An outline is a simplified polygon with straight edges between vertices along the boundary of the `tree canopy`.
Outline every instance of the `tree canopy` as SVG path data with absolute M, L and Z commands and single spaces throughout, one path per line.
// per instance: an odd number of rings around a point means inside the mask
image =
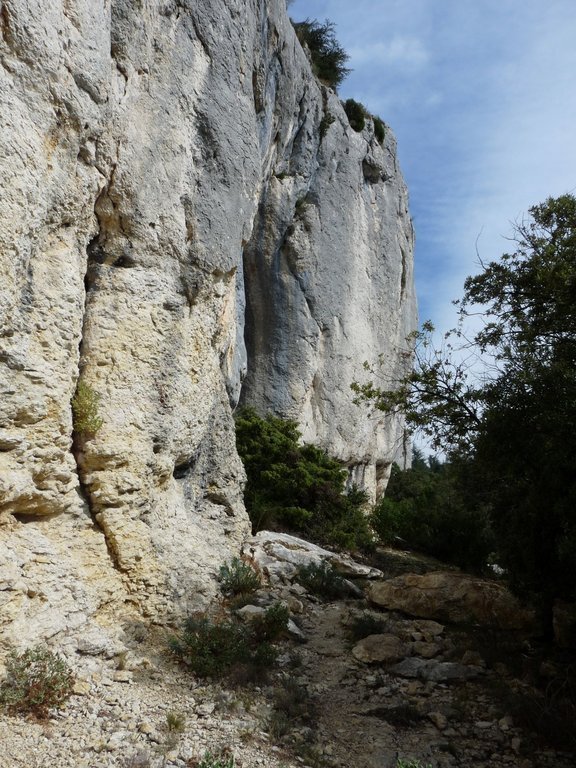
M 353 385 L 359 400 L 367 400 L 385 412 L 402 411 L 411 429 L 423 429 L 435 446 L 454 456 L 465 457 L 475 476 L 475 492 L 488 507 L 497 539 L 497 556 L 518 592 L 538 602 L 549 627 L 555 598 L 576 599 L 576 343 L 576 197 L 564 194 L 529 209 L 530 217 L 516 226 L 513 252 L 485 265 L 478 275 L 467 278 L 459 305 L 462 323 L 473 315 L 482 318 L 481 327 L 467 340 L 462 324 L 448 335 L 441 350 L 431 344 L 432 325 L 425 324 L 422 331 L 414 335 L 416 364 L 411 374 L 397 382 L 371 382 Z
M 333 544 L 351 549 L 371 547 L 372 538 L 364 510 L 367 495 L 355 488 L 346 488 L 346 473 L 341 464 L 314 445 L 300 443 L 301 434 L 295 422 L 268 415 L 262 419 L 253 408 L 245 407 L 236 413 L 236 439 L 238 451 L 246 471 L 245 503 L 255 532 L 264 528 L 282 527 L 309 537 L 321 543 Z

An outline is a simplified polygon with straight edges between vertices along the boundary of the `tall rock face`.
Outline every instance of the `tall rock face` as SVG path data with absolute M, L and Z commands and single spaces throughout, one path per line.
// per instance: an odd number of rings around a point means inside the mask
M 391 135 L 380 148 L 369 125 L 361 135 L 351 131 L 336 95 L 318 85 L 279 0 L 5 0 L 0 7 L 0 238 L 0 643 L 27 645 L 31 637 L 60 637 L 91 622 L 110 630 L 143 615 L 160 621 L 207 601 L 214 591 L 216 567 L 237 550 L 249 527 L 242 503 L 243 471 L 235 450 L 232 414 L 246 372 L 243 398 L 257 407 L 297 418 L 306 439 L 318 441 L 352 468 L 379 467 L 389 461 L 396 435 L 394 425 L 378 432 L 351 403 L 349 383 L 360 375 L 362 361 L 383 352 L 393 373 L 400 366 L 396 345 L 414 323 L 410 225 Z M 94 434 L 73 434 L 72 398 L 80 383 L 96 396 L 102 427 Z
M 393 381 L 406 372 L 406 359 L 399 354 L 416 322 L 412 267 L 413 232 L 408 210 L 406 188 L 397 165 L 395 140 L 387 128 L 382 147 L 376 139 L 371 121 L 361 134 L 351 128 L 338 97 L 330 90 L 308 87 L 300 100 L 302 119 L 295 139 L 279 142 L 272 171 L 264 185 L 250 243 L 245 247 L 244 260 L 247 304 L 246 331 L 248 370 L 242 393 L 243 402 L 254 406 L 261 412 L 272 412 L 298 421 L 304 440 L 320 445 L 349 468 L 350 479 L 374 496 L 382 490 L 392 459 L 403 451 L 403 424 L 398 420 L 368 415 L 352 401 L 350 383 L 365 380 L 363 362 L 375 363 L 382 355 L 384 375 Z

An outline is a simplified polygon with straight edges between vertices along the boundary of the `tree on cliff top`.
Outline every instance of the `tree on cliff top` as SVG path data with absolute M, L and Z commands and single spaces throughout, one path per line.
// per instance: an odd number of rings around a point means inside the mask
M 436 445 L 469 459 L 477 478 L 478 491 L 489 505 L 493 526 L 498 535 L 498 557 L 517 591 L 540 604 L 548 629 L 555 598 L 576 599 L 576 540 L 576 197 L 567 194 L 530 208 L 531 219 L 516 225 L 516 251 L 484 266 L 480 274 L 466 279 L 460 309 L 462 318 L 480 314 L 484 325 L 467 343 L 459 330 L 451 332 L 450 343 L 459 343 L 460 358 L 456 359 L 449 349 L 432 350 L 426 332 L 420 334 L 416 369 L 393 388 L 381 388 L 373 383 L 354 386 L 359 398 L 368 400 L 385 412 L 403 411 L 410 427 L 423 427 Z M 479 375 L 473 376 L 465 361 L 467 353 L 484 364 Z
M 335 24 L 327 20 L 323 23 L 313 19 L 307 19 L 301 22 L 292 22 L 300 43 L 309 49 L 312 62 L 312 68 L 315 75 L 321 82 L 335 89 L 342 83 L 351 70 L 345 66 L 349 56 L 338 42 L 335 35 Z

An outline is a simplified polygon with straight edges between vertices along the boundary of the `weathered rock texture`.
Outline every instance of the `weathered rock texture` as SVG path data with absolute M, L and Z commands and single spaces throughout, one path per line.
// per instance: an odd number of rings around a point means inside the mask
M 377 469 L 389 463 L 399 430 L 393 425 L 379 431 L 352 405 L 348 385 L 360 373 L 362 361 L 383 351 L 392 373 L 400 365 L 396 346 L 413 324 L 410 221 L 391 134 L 380 148 L 370 122 L 362 135 L 351 131 L 336 95 L 318 85 L 287 17 L 283 0 L 3 0 L 0 12 L 0 261 L 2 283 L 0 301 L 0 615 L 11 622 L 3 640 L 27 645 L 26 635 L 54 636 L 91 619 L 107 626 L 136 611 L 157 618 L 202 602 L 213 592 L 215 567 L 238 548 L 248 526 L 241 500 L 243 471 L 235 450 L 231 408 L 237 400 L 245 371 L 244 322 L 246 301 L 249 355 L 246 401 L 299 419 L 306 439 L 317 440 L 357 471 L 370 466 L 366 481 L 374 489 Z M 102 427 L 95 435 L 73 436 L 71 400 L 80 379 L 98 395 Z
M 410 615 L 456 623 L 475 624 L 506 630 L 532 630 L 537 627 L 533 611 L 523 607 L 504 585 L 456 572 L 431 572 L 423 575 L 407 574 L 371 584 L 368 591 L 368 597 L 375 605 L 391 610 L 398 610 Z
M 406 371 L 406 361 L 398 352 L 407 348 L 405 340 L 415 324 L 412 264 L 413 235 L 405 186 L 397 166 L 395 140 L 388 130 L 382 148 L 370 128 L 359 134 L 352 130 L 336 94 L 311 87 L 303 92 L 300 104 L 303 120 L 293 141 L 285 141 L 282 130 L 277 136 L 272 174 L 262 189 L 258 213 L 251 240 L 244 252 L 247 305 L 246 327 L 248 370 L 242 393 L 243 402 L 253 405 L 261 412 L 271 412 L 297 420 L 305 441 L 319 444 L 348 467 L 351 480 L 375 495 L 384 489 L 392 459 L 403 452 L 402 422 L 373 414 L 371 418 L 351 400 L 350 383 L 364 380 L 363 361 L 383 360 L 382 373 L 391 383 Z M 319 131 L 319 119 L 327 121 Z

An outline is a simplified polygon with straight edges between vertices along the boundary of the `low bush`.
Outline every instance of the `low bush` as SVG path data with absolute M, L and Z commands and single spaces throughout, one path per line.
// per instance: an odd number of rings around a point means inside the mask
M 368 114 L 366 108 L 360 103 L 352 99 L 347 99 L 344 103 L 344 108 L 350 124 L 354 131 L 361 133 L 365 126 L 366 118 Z
M 327 133 L 329 128 L 335 121 L 335 117 L 327 112 L 323 117 L 320 123 L 319 127 L 319 131 L 320 139 L 323 139 Z
M 252 631 L 257 642 L 261 643 L 266 642 L 273 642 L 281 637 L 286 631 L 290 615 L 289 609 L 287 605 L 281 602 L 277 602 L 271 606 L 260 616 L 255 617 L 252 621 L 251 625 Z
M 223 748 L 213 752 L 211 751 L 206 752 L 203 758 L 190 764 L 194 768 L 235 768 L 236 764 L 235 760 L 229 749 Z
M 229 619 L 214 620 L 205 614 L 193 616 L 186 620 L 182 633 L 170 640 L 171 650 L 199 676 L 219 678 L 228 676 L 240 681 L 265 679 L 270 668 L 274 666 L 277 658 L 277 649 L 271 644 L 285 631 L 288 619 L 288 608 L 281 604 L 273 605 L 261 616 L 245 624 Z
M 349 631 L 351 636 L 354 641 L 358 641 L 375 634 L 381 634 L 385 631 L 386 623 L 383 618 L 370 613 L 364 612 L 363 614 L 355 616 L 351 621 L 348 626 Z
M 312 563 L 307 566 L 301 566 L 298 570 L 295 579 L 311 593 L 328 600 L 335 600 L 350 597 L 351 593 L 350 589 L 344 578 L 342 578 L 326 561 L 319 564 Z
M 185 731 L 186 723 L 186 717 L 183 712 L 175 711 L 168 711 L 166 714 L 166 728 L 169 733 L 182 733 Z
M 275 738 L 281 739 L 294 729 L 304 727 L 314 727 L 317 720 L 315 702 L 308 692 L 305 686 L 290 677 L 282 680 L 280 685 L 275 688 L 273 696 L 273 710 L 267 725 L 268 732 Z
M 235 596 L 252 594 L 260 588 L 262 583 L 260 575 L 252 565 L 239 559 L 238 557 L 234 557 L 229 563 L 221 566 L 219 572 L 219 578 L 221 589 L 224 594 Z
M 409 760 L 399 759 L 396 764 L 396 768 L 432 768 L 431 764 L 425 765 L 416 759 Z
M 186 620 L 183 631 L 180 637 L 171 639 L 171 648 L 200 677 L 218 677 L 226 675 L 235 664 L 243 663 L 251 659 L 251 651 L 247 634 L 245 627 L 229 620 L 215 621 L 205 615 L 191 617 Z
M 46 648 L 38 645 L 20 654 L 13 652 L 9 655 L 6 665 L 6 678 L 0 685 L 0 704 L 10 713 L 30 714 L 40 719 L 47 718 L 50 709 L 60 707 L 72 694 L 74 679 L 72 671 L 64 660 Z

